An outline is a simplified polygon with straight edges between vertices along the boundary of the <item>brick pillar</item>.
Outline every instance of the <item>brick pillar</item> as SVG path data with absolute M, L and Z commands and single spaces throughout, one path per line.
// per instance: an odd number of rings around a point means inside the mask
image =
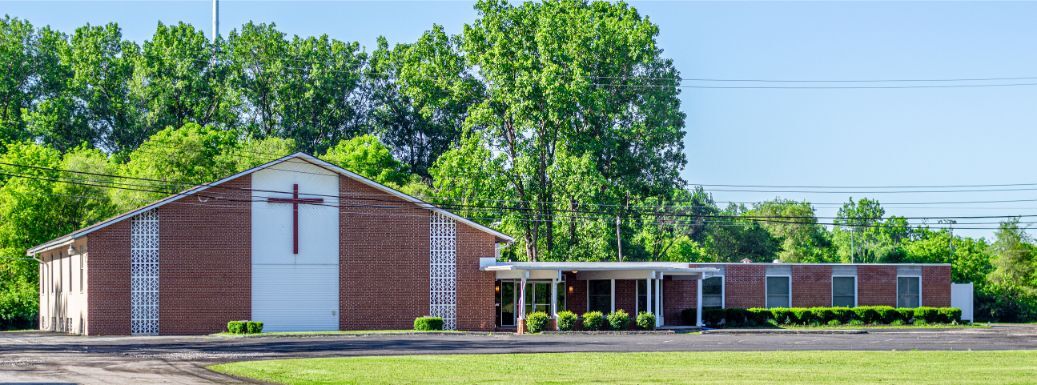
M 922 271 L 922 305 L 932 307 L 947 307 L 951 306 L 951 270 L 950 266 L 923 266 Z

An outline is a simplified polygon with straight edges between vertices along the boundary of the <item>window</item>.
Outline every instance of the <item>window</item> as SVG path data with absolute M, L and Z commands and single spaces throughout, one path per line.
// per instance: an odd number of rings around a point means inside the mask
M 648 308 L 647 303 L 647 280 L 636 280 L 636 294 L 637 292 L 636 312 L 647 311 Z
M 80 293 L 82 293 L 84 289 L 85 265 L 85 255 L 80 253 L 80 257 L 79 286 Z
M 612 304 L 612 284 L 611 280 L 588 280 L 588 311 L 599 311 L 606 314 L 611 312 Z
M 565 280 L 561 280 L 557 282 L 556 296 L 557 294 L 556 303 L 557 311 L 562 311 L 567 310 L 566 303 L 567 292 L 566 290 L 567 286 Z
M 790 307 L 790 296 L 791 288 L 790 277 L 786 276 L 768 276 L 766 279 L 766 305 L 768 308 L 779 307 Z
M 702 304 L 703 308 L 721 308 L 724 306 L 723 291 L 723 277 L 717 276 L 719 277 L 712 277 L 703 279 L 702 284 Z
M 550 313 L 550 282 L 526 282 L 525 303 L 525 310 L 526 314 L 534 312 L 541 312 Z
M 856 306 L 856 277 L 848 276 L 836 276 L 832 278 L 832 306 L 841 307 L 852 307 Z
M 920 277 L 897 277 L 897 307 L 913 308 L 921 305 L 920 297 L 921 293 L 920 281 Z

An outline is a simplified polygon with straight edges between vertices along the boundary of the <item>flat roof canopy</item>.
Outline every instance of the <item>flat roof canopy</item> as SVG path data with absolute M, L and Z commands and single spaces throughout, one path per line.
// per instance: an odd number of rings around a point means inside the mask
M 489 258 L 481 264 L 480 270 L 497 272 L 497 279 L 517 278 L 538 279 L 559 279 L 562 272 L 572 272 L 577 273 L 577 279 L 639 279 L 658 278 L 663 275 L 678 276 L 685 276 L 689 278 L 700 278 L 706 273 L 715 273 L 721 270 L 714 267 L 692 267 L 687 263 L 655 262 L 497 262 Z

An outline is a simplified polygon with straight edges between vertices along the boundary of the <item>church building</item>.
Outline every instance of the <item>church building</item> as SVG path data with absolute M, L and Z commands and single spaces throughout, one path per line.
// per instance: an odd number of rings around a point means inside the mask
M 499 262 L 498 249 L 514 241 L 509 236 L 311 156 L 297 153 L 217 181 L 193 188 L 29 249 L 27 254 L 40 261 L 40 329 L 50 331 L 94 335 L 158 335 L 208 334 L 223 331 L 230 320 L 262 320 L 266 331 L 310 331 L 384 329 L 410 329 L 416 316 L 443 316 L 445 328 L 471 331 L 520 330 L 525 313 L 542 311 L 552 315 L 566 309 L 581 314 L 590 310 L 656 313 L 658 326 L 700 325 L 703 307 L 757 307 L 885 305 L 906 307 L 951 305 L 950 264 L 839 264 L 604 262 Z M 695 309 L 698 319 L 685 319 L 689 309 Z

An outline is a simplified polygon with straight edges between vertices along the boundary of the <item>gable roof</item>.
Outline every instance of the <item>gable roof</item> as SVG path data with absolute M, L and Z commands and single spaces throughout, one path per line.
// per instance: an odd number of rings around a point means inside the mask
M 298 152 L 273 161 L 240 172 L 211 183 L 202 184 L 172 195 L 142 207 L 116 216 L 106 220 L 83 228 L 66 235 L 28 249 L 26 254 L 30 256 L 42 251 L 70 244 L 76 240 L 89 234 L 139 214 L 165 205 L 183 198 L 206 190 L 242 176 L 294 159 L 299 159 L 349 178 L 423 208 L 440 214 L 484 232 L 493 235 L 498 243 L 509 243 L 514 242 L 514 238 L 424 201 L 371 180 L 338 166 L 302 152 Z

